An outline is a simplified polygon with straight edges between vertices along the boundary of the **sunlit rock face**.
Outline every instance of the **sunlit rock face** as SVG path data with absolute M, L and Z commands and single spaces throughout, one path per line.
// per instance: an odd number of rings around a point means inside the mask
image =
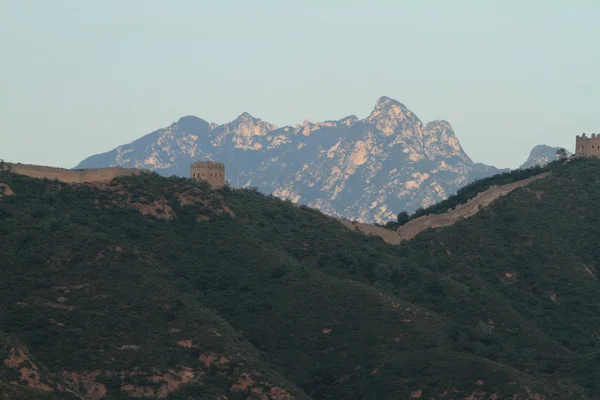
M 412 211 L 435 203 L 447 197 L 472 180 L 498 173 L 496 168 L 473 162 L 463 150 L 448 121 L 438 120 L 424 124 L 402 104 L 387 97 L 381 97 L 368 117 L 360 119 L 353 115 L 337 120 L 313 123 L 306 121 L 295 126 L 277 127 L 245 113 L 227 124 L 215 125 L 194 116 L 187 116 L 167 127 L 151 133 L 129 144 L 120 146 L 109 152 L 93 156 L 81 162 L 76 168 L 104 167 L 117 165 L 150 169 L 164 175 L 189 176 L 189 166 L 193 161 L 209 159 L 225 163 L 227 179 L 235 187 L 253 186 L 264 192 L 314 207 L 328 214 L 365 222 L 383 223 L 393 219 L 402 210 Z

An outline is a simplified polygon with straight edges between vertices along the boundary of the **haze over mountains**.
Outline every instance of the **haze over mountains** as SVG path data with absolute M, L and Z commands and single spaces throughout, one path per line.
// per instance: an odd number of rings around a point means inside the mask
M 421 207 L 426 207 L 446 198 L 471 181 L 505 171 L 485 164 L 473 162 L 462 148 L 450 124 L 442 119 L 425 124 L 413 113 L 401 103 L 388 97 L 381 97 L 368 117 L 360 119 L 353 115 L 337 120 L 314 123 L 307 121 L 295 126 L 278 127 L 245 113 L 229 123 L 218 125 L 194 116 L 185 116 L 169 126 L 150 133 L 133 142 L 83 160 L 76 168 L 97 168 L 117 165 L 150 169 L 164 175 L 189 176 L 189 164 L 198 160 L 215 160 L 226 163 L 227 178 L 234 187 L 255 186 L 261 191 L 316 208 L 328 214 L 364 222 L 383 223 L 394 219 L 397 213 L 404 210 L 411 212 Z M 523 166 L 530 166 L 556 159 L 556 148 L 545 146 L 532 153 Z

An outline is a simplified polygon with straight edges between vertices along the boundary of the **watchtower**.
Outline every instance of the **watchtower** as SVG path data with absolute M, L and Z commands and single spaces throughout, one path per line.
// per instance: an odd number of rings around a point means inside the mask
M 212 188 L 221 188 L 225 186 L 225 167 L 223 163 L 212 161 L 200 161 L 192 164 L 190 168 L 190 178 L 194 180 L 203 180 L 209 183 Z
M 581 136 L 577 135 L 576 138 L 576 143 L 575 152 L 585 157 L 600 157 L 600 134 L 591 133 L 591 137 L 587 137 L 586 133 L 583 133 Z

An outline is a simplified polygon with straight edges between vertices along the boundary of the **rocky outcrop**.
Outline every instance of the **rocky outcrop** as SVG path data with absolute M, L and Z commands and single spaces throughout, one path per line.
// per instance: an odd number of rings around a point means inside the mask
M 6 196 L 10 196 L 15 194 L 11 187 L 4 183 L 1 183 L 0 181 L 0 199 Z
M 52 373 L 31 354 L 27 346 L 1 331 L 0 332 L 0 384 L 6 384 L 12 387 L 32 390 L 26 392 L 28 397 L 21 398 L 54 398 L 49 395 L 45 396 L 46 393 L 69 393 L 68 399 L 77 399 L 80 397 L 69 387 L 64 385 L 63 381 Z M 0 398 L 13 398 L 10 393 L 4 397 L 0 386 Z

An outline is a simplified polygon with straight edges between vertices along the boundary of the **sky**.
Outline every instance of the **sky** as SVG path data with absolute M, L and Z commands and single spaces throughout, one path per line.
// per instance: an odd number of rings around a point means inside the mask
M 0 158 L 9 161 L 72 168 L 85 157 L 112 149 L 170 124 L 185 115 L 195 115 L 211 122 L 226 123 L 245 111 L 279 126 L 343 118 L 351 114 L 366 118 L 381 95 L 397 99 L 414 112 L 424 123 L 438 118 L 449 121 L 467 154 L 475 161 L 514 169 L 524 162 L 531 148 L 538 144 L 561 146 L 573 152 L 575 134 L 600 132 L 600 0 L 503 0 L 409 0 L 303 0 L 176 0 L 169 2 L 161 0 L 0 0 Z

